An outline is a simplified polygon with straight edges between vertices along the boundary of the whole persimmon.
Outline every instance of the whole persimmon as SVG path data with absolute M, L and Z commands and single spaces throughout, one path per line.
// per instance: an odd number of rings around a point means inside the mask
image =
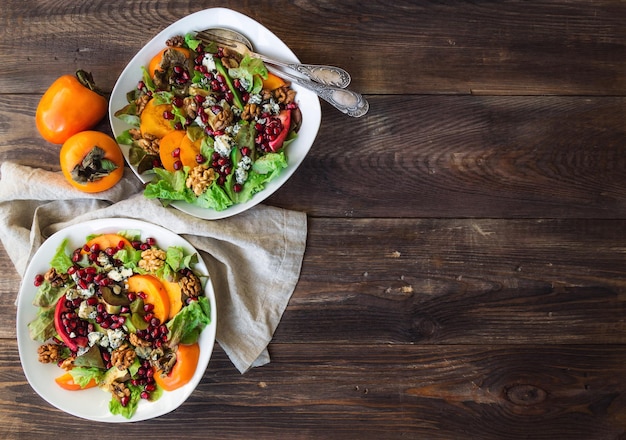
M 60 152 L 60 163 L 63 174 L 70 184 L 83 192 L 92 193 L 104 191 L 111 188 L 122 179 L 124 171 L 124 158 L 120 147 L 112 137 L 104 133 L 96 131 L 82 131 L 72 136 L 64 142 Z
M 97 88 L 90 73 L 80 70 L 74 75 L 63 75 L 53 82 L 44 94 L 39 103 L 36 110 L 35 120 L 37 129 L 44 139 L 54 144 L 62 144 L 71 136 L 82 131 L 92 129 L 107 113 L 108 101 L 104 93 Z

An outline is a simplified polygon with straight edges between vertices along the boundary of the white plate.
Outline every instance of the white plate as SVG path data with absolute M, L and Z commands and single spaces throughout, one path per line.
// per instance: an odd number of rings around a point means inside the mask
M 122 72 L 113 89 L 109 104 L 109 118 L 115 138 L 130 127 L 113 115 L 127 104 L 126 94 L 135 88 L 142 75 L 141 67 L 146 66 L 154 55 L 165 46 L 165 42 L 173 36 L 194 32 L 213 27 L 224 27 L 239 31 L 249 38 L 257 52 L 285 61 L 300 62 L 295 55 L 276 35 L 254 20 L 240 13 L 224 8 L 211 8 L 189 15 L 167 27 L 146 44 L 133 58 Z M 292 86 L 297 92 L 296 99 L 302 113 L 302 123 L 297 139 L 287 147 L 288 167 L 277 177 L 266 185 L 265 189 L 254 195 L 250 201 L 232 206 L 223 211 L 217 211 L 202 208 L 183 202 L 173 202 L 172 206 L 191 215 L 205 219 L 220 219 L 240 213 L 260 203 L 281 187 L 297 169 L 306 156 L 316 137 L 321 121 L 321 109 L 319 99 L 315 94 L 294 84 Z M 129 146 L 120 145 L 129 165 L 143 183 L 150 181 L 152 176 L 138 173 L 136 167 L 130 165 L 128 158 Z
M 190 253 L 197 252 L 190 243 L 179 236 L 159 226 L 137 220 L 117 218 L 109 218 L 90 221 L 68 227 L 54 234 L 43 243 L 34 256 L 25 274 L 20 288 L 17 315 L 17 336 L 20 358 L 27 379 L 35 391 L 45 400 L 57 408 L 75 416 L 94 421 L 105 422 L 131 422 L 149 419 L 168 413 L 181 405 L 194 390 L 202 378 L 207 367 L 213 350 L 216 328 L 216 310 L 214 292 L 211 282 L 207 283 L 205 293 L 211 304 L 211 322 L 200 335 L 200 356 L 198 366 L 192 380 L 184 386 L 172 392 L 164 391 L 161 398 L 154 402 L 141 400 L 135 415 L 130 419 L 111 414 L 108 409 L 111 394 L 97 388 L 78 391 L 68 391 L 61 388 L 53 380 L 64 372 L 54 364 L 43 364 L 38 361 L 37 349 L 41 344 L 30 339 L 27 324 L 36 317 L 37 307 L 31 305 L 37 291 L 33 283 L 35 276 L 46 272 L 52 257 L 65 237 L 69 239 L 68 249 L 79 248 L 89 234 L 114 233 L 124 230 L 141 230 L 142 238 L 155 237 L 159 247 L 180 246 Z M 208 270 L 199 254 L 199 263 L 193 268 L 203 275 L 208 275 Z

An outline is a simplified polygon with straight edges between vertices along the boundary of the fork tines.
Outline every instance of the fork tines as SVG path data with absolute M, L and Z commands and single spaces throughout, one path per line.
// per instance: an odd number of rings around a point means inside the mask
M 228 38 L 206 30 L 197 32 L 196 37 L 200 40 L 208 43 L 213 42 L 232 47 L 236 47 L 236 41 L 232 39 Z

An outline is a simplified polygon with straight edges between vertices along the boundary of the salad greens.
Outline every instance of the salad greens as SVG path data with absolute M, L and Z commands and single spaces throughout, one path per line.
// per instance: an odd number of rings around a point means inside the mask
M 187 252 L 180 246 L 159 247 L 155 238 L 141 239 L 141 231 L 121 231 L 114 234 L 101 234 L 87 237 L 83 246 L 73 250 L 69 249 L 69 240 L 65 239 L 57 248 L 46 273 L 37 275 L 35 283 L 38 287 L 33 303 L 38 309 L 36 317 L 28 325 L 30 337 L 41 344 L 38 350 L 40 362 L 55 363 L 68 373 L 54 379 L 64 389 L 76 390 L 96 386 L 111 394 L 109 408 L 112 414 L 118 414 L 130 419 L 134 415 L 141 400 L 155 401 L 165 393 L 159 384 L 157 375 L 167 375 L 176 365 L 177 346 L 197 344 L 201 333 L 211 322 L 211 305 L 209 299 L 201 294 L 208 279 L 193 270 L 199 258 L 197 254 Z M 144 290 L 133 289 L 136 285 L 143 286 Z
M 295 100 L 295 92 L 289 84 L 270 74 L 262 61 L 217 45 L 202 43 L 192 33 L 171 38 L 164 53 L 157 55 L 149 65 L 156 66 L 154 72 L 144 66 L 137 88 L 127 93 L 128 104 L 114 115 L 129 125 L 129 129 L 116 137 L 119 143 L 129 145 L 129 160 L 138 171 L 152 177 L 144 191 L 145 197 L 160 200 L 166 205 L 178 201 L 221 212 L 233 205 L 247 202 L 288 166 L 286 151 L 288 145 L 296 138 L 302 116 Z M 174 148 L 163 147 L 166 138 L 171 131 L 182 131 L 188 139 Z M 147 110 L 149 101 L 165 107 L 162 114 L 155 116 Z

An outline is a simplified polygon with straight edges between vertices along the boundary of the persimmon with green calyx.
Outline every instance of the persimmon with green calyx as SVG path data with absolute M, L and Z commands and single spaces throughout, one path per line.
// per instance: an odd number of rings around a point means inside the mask
M 91 74 L 80 69 L 75 75 L 63 75 L 53 82 L 42 97 L 37 107 L 35 118 L 37 129 L 44 139 L 54 144 L 62 144 L 74 134 L 93 128 L 107 114 L 108 100 L 104 93 L 96 87 Z
M 84 386 L 80 386 L 79 384 L 74 381 L 74 378 L 70 372 L 67 373 L 55 378 L 55 382 L 63 389 L 71 391 L 75 391 L 92 388 L 97 386 L 96 380 L 92 379 Z
M 187 384 L 192 378 L 197 368 L 200 352 L 200 348 L 198 343 L 192 344 L 179 344 L 175 352 L 176 362 L 169 373 L 166 373 L 161 370 L 155 370 L 153 377 L 158 386 L 167 391 L 173 391 Z
M 107 134 L 95 131 L 84 131 L 75 134 L 65 141 L 60 152 L 60 163 L 63 174 L 70 184 L 81 191 L 89 193 L 100 192 L 111 188 L 122 179 L 124 171 L 124 159 L 121 149 L 115 140 Z

